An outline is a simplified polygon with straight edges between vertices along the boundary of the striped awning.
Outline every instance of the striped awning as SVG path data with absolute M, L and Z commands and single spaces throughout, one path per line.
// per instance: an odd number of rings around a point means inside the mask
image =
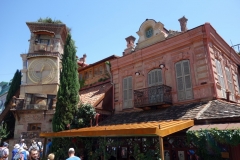
M 40 133 L 40 137 L 111 137 L 132 136 L 159 136 L 163 137 L 182 130 L 193 126 L 195 121 L 191 120 L 175 120 L 173 121 L 167 121 L 153 122 L 141 123 L 123 124 L 104 126 L 100 126 L 84 128 L 68 130 L 59 132 L 52 132 L 48 133 L 44 132 Z

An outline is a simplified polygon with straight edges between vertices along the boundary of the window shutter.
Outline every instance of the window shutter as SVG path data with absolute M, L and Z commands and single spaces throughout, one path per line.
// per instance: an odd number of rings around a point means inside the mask
M 132 106 L 132 77 L 128 77 L 128 106 L 126 107 L 131 108 Z
M 175 64 L 176 76 L 177 86 L 178 96 L 178 100 L 182 100 L 185 99 L 184 85 L 183 76 L 181 64 L 181 62 L 179 62 Z
M 234 74 L 236 82 L 237 89 L 238 95 L 240 90 L 239 89 L 239 84 L 238 75 L 236 74 Z
M 234 95 L 233 85 L 232 80 L 232 76 L 230 72 L 229 68 L 225 67 L 226 75 L 227 76 L 228 88 L 231 93 L 231 97 L 230 95 L 231 100 L 235 101 L 233 100 L 235 100 Z
M 219 62 L 216 58 L 215 60 L 216 66 L 217 67 L 218 77 L 219 82 L 221 87 L 223 98 L 226 98 L 226 92 L 224 80 L 223 75 L 222 69 L 220 61 Z
M 148 86 L 151 86 L 151 73 L 148 73 Z
M 124 78 L 123 81 L 123 107 L 126 108 L 127 106 L 128 101 L 128 97 L 127 92 L 128 94 L 127 87 L 128 87 L 127 84 L 127 78 Z
M 183 61 L 182 65 L 183 64 L 184 79 L 185 81 L 184 80 L 185 84 L 185 95 L 186 97 L 184 98 L 188 99 L 192 99 L 193 98 L 192 87 L 191 79 L 190 70 L 189 62 L 188 60 L 184 61 Z
M 163 83 L 162 72 L 162 70 L 161 69 L 157 69 L 157 71 L 158 83 L 161 84 Z

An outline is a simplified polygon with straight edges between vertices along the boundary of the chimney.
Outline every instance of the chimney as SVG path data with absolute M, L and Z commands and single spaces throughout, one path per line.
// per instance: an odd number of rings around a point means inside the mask
M 187 18 L 186 19 L 184 15 L 183 17 L 178 20 L 180 23 L 181 28 L 181 32 L 183 32 L 187 31 L 187 23 L 188 19 Z
M 226 90 L 226 96 L 227 102 L 230 102 L 230 93 L 232 93 L 228 90 Z
M 134 43 L 136 38 L 132 36 L 130 36 L 124 39 L 127 41 L 127 48 L 124 50 L 123 55 L 124 56 L 131 53 L 133 50 L 134 52 L 134 47 L 135 47 Z

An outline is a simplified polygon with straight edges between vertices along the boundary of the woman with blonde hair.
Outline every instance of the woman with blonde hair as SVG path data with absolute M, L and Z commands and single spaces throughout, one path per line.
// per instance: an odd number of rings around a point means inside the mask
M 48 160 L 54 160 L 55 156 L 53 153 L 50 153 L 48 156 Z

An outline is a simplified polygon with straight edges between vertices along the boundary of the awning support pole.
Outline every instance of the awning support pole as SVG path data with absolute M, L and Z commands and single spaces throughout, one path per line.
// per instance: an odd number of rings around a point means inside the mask
M 159 136 L 159 144 L 160 146 L 159 147 L 161 160 L 164 160 L 164 153 L 163 142 L 163 138 Z
M 43 146 L 43 156 L 44 158 L 47 157 L 46 153 L 47 155 L 46 151 L 46 147 L 45 149 L 47 142 L 47 138 L 45 136 Z
M 106 160 L 106 146 L 104 146 L 104 155 L 104 160 Z M 106 144 L 106 137 L 104 135 L 104 145 Z

